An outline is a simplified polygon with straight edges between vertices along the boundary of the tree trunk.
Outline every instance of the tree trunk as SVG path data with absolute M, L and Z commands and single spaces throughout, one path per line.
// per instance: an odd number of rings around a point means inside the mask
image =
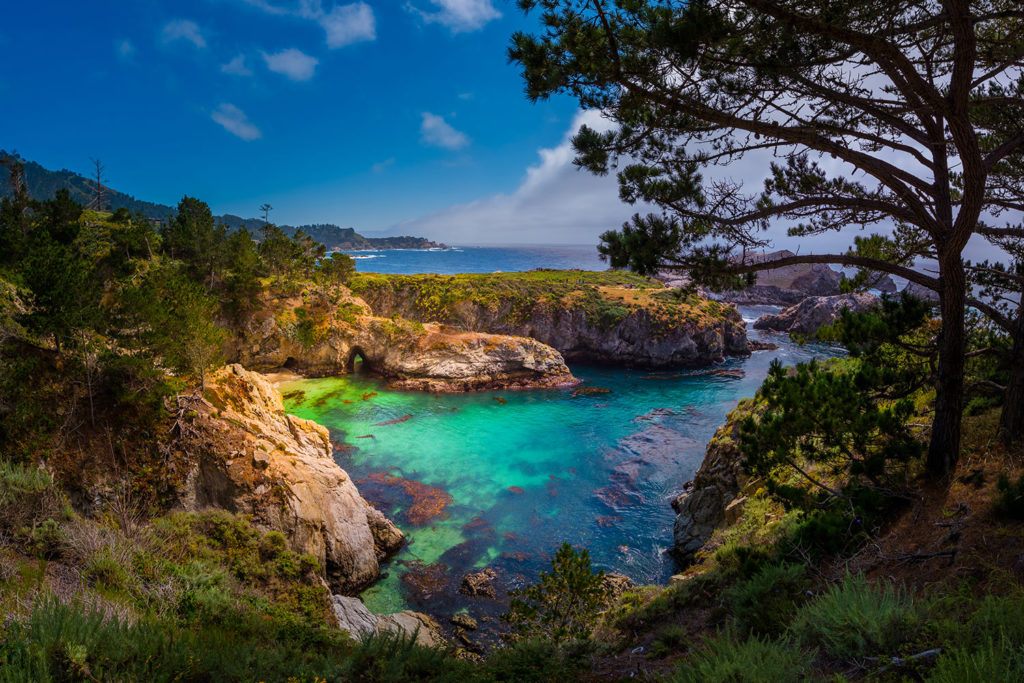
M 927 458 L 927 471 L 934 476 L 944 476 L 954 469 L 959 455 L 964 394 L 964 373 L 966 344 L 965 322 L 966 278 L 962 262 L 958 255 L 940 259 L 940 305 L 942 324 L 939 342 L 939 357 L 936 387 L 935 413 Z
M 1016 318 L 1010 362 L 1010 373 L 1001 414 L 998 433 L 1001 441 L 1008 446 L 1020 441 L 1024 435 L 1024 302 L 1021 302 Z

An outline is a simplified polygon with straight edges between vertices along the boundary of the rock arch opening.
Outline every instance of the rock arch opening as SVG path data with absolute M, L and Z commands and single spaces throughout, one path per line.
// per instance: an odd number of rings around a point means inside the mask
M 346 372 L 353 374 L 365 374 L 372 372 L 372 364 L 367 360 L 366 353 L 359 347 L 354 347 L 350 352 L 345 367 Z

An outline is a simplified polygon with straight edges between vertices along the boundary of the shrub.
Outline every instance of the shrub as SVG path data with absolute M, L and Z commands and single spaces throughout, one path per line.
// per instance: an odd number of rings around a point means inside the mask
M 803 565 L 782 563 L 765 566 L 748 580 L 735 585 L 726 593 L 726 600 L 738 625 L 746 631 L 768 635 L 776 635 L 782 632 L 793 618 L 809 584 Z
M 0 460 L 0 530 L 7 531 L 25 540 L 30 540 L 36 528 L 48 520 L 55 521 L 69 517 L 69 510 L 65 498 L 49 474 L 44 470 L 28 465 Z
M 661 658 L 678 651 L 688 640 L 688 633 L 685 627 L 678 625 L 670 625 L 662 630 L 657 637 L 652 643 L 650 657 Z
M 523 639 L 510 646 L 494 650 L 486 660 L 485 669 L 489 677 L 501 681 L 566 681 L 578 679 L 580 664 L 575 661 L 562 649 L 550 640 L 536 639 Z
M 511 601 L 510 610 L 502 618 L 512 624 L 520 635 L 549 637 L 557 643 L 569 639 L 584 638 L 589 635 L 601 608 L 607 600 L 607 593 L 603 586 L 604 571 L 592 571 L 588 550 L 577 553 L 568 543 L 564 543 L 552 559 L 552 572 L 541 572 L 540 581 L 519 591 L 510 592 L 515 598 Z
M 998 681 L 1017 681 L 1024 680 L 1024 650 L 1020 641 L 1004 637 L 990 636 L 982 646 L 969 649 L 958 648 L 940 657 L 927 680 L 936 683 L 990 683 Z
M 862 574 L 846 577 L 841 584 L 832 587 L 818 598 L 801 608 L 793 621 L 792 632 L 801 644 L 823 647 L 828 654 L 843 659 L 891 652 L 916 632 L 919 622 L 919 614 L 911 596 L 901 588 L 887 582 L 873 589 Z
M 774 683 L 780 681 L 798 681 L 808 673 L 808 661 L 812 658 L 788 642 L 765 640 L 755 637 L 743 640 L 735 632 L 727 631 L 718 636 L 704 641 L 704 648 L 695 653 L 686 663 L 679 667 L 669 680 L 675 683 L 706 683 L 727 682 Z
M 997 490 L 993 504 L 993 509 L 998 515 L 1015 519 L 1024 519 L 1024 474 L 1013 483 L 1002 473 L 997 480 Z

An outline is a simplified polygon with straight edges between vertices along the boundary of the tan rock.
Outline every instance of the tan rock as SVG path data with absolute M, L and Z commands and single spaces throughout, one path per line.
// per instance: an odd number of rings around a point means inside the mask
M 181 497 L 185 509 L 219 508 L 250 515 L 257 526 L 284 532 L 293 551 L 311 554 L 319 560 L 334 591 L 351 594 L 371 584 L 379 575 L 379 559 L 397 550 L 403 539 L 401 532 L 378 511 L 368 506 L 345 471 L 334 462 L 328 431 L 324 426 L 285 413 L 280 393 L 263 376 L 233 364 L 216 372 L 203 399 L 195 401 L 192 410 L 196 416 L 182 430 L 181 447 L 188 455 L 191 468 Z M 218 419 L 212 418 L 211 412 L 218 411 Z

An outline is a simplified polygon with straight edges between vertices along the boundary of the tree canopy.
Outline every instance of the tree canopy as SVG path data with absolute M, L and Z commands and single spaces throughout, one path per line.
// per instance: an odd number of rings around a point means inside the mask
M 544 30 L 539 35 L 515 34 L 509 57 L 522 65 L 528 97 L 536 99 L 567 92 L 587 108 L 601 110 L 614 125 L 604 132 L 583 126 L 573 140 L 579 166 L 601 175 L 616 169 L 622 200 L 651 204 L 661 210 L 603 235 L 602 253 L 616 266 L 648 272 L 665 267 L 685 268 L 696 280 L 720 286 L 752 271 L 796 263 L 834 263 L 897 275 L 939 294 L 942 319 L 936 405 L 928 463 L 933 473 L 946 473 L 957 459 L 963 399 L 964 327 L 967 281 L 962 254 L 971 236 L 1018 239 L 1024 232 L 1013 220 L 1024 207 L 1024 188 L 1019 171 L 1024 154 L 1024 7 L 1016 0 L 625 0 L 520 0 L 523 10 L 542 9 Z M 770 246 L 772 229 L 781 226 L 813 248 L 815 236 L 845 234 L 849 249 L 798 255 L 767 264 L 745 262 L 743 252 Z M 765 168 L 762 186 L 751 188 L 727 174 L 739 164 Z M 915 266 L 923 258 L 937 263 L 937 273 Z

